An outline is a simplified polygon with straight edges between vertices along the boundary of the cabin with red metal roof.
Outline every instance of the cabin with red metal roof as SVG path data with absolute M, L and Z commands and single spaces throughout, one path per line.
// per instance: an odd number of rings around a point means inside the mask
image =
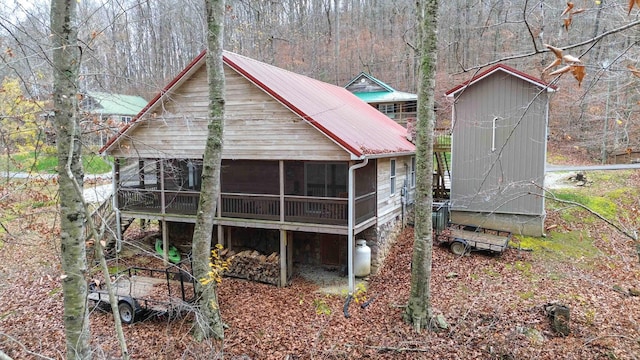
M 253 250 L 268 257 L 275 253 L 279 263 L 277 276 L 257 279 L 285 286 L 296 270 L 294 263 L 350 269 L 350 281 L 355 270 L 348 265 L 348 259 L 358 255 L 353 251 L 356 238 L 366 240 L 371 250 L 371 270 L 376 271 L 407 216 L 406 210 L 413 197 L 415 182 L 415 145 L 407 139 L 406 129 L 344 89 L 227 51 L 223 53 L 226 88 L 221 183 L 221 189 L 215 221 L 214 238 L 231 251 Z M 114 157 L 115 208 L 122 218 L 156 220 L 162 224 L 164 241 L 175 245 L 190 244 L 200 193 L 200 181 L 207 130 L 208 110 L 208 90 L 204 51 L 164 88 L 136 117 L 132 122 L 102 148 L 101 153 Z
M 532 76 L 503 64 L 497 64 L 446 92 L 447 96 L 453 100 L 452 114 L 451 185 L 450 199 L 451 221 L 454 223 L 507 231 L 518 234 L 540 236 L 544 233 L 543 227 L 545 215 L 543 189 L 546 159 L 546 148 L 549 100 L 556 87 Z

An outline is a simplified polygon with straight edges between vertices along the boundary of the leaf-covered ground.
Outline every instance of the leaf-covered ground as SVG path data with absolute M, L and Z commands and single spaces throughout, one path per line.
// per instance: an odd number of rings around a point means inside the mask
M 133 359 L 214 359 L 222 351 L 227 359 L 584 359 L 640 359 L 640 297 L 627 295 L 628 289 L 640 288 L 640 269 L 634 243 L 600 221 L 576 221 L 592 217 L 563 205 L 549 211 L 546 225 L 554 231 L 544 240 L 520 239 L 500 257 L 478 253 L 458 258 L 443 247 L 434 246 L 432 290 L 434 312 L 444 316 L 451 327 L 445 331 L 416 334 L 402 319 L 403 306 L 408 299 L 413 235 L 410 227 L 401 234 L 379 273 L 370 279 L 367 295 L 372 301 L 366 309 L 351 303 L 348 320 L 343 314 L 344 297 L 319 293 L 315 284 L 298 277 L 294 278 L 291 286 L 284 288 L 226 278 L 219 289 L 221 313 L 228 326 L 224 343 L 195 343 L 190 336 L 193 318 L 188 315 L 177 319 L 153 318 L 124 327 L 129 350 Z M 64 358 L 65 353 L 59 259 L 54 208 L 45 205 L 53 197 L 43 184 L 41 191 L 3 187 L 0 191 L 11 200 L 12 208 L 3 207 L 0 211 L 6 230 L 0 244 L 0 348 L 15 359 Z M 94 359 L 112 359 L 120 357 L 111 314 L 95 308 L 90 315 Z M 549 303 L 561 303 L 571 308 L 571 333 L 568 337 L 556 336 L 542 307 Z M 627 180 L 637 186 L 640 182 L 636 173 Z M 318 307 L 330 310 L 330 314 L 317 314 Z M 43 206 L 26 206 L 34 198 Z M 153 261 L 141 255 L 147 264 Z

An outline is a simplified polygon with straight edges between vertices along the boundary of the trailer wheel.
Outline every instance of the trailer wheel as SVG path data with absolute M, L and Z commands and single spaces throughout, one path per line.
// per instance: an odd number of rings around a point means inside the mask
M 135 320 L 135 313 L 133 308 L 132 305 L 125 301 L 121 301 L 118 305 L 119 315 L 122 322 L 126 324 L 132 324 Z
M 458 255 L 460 256 L 465 254 L 467 250 L 467 246 L 466 243 L 460 240 L 456 239 L 450 245 L 450 249 L 453 254 Z

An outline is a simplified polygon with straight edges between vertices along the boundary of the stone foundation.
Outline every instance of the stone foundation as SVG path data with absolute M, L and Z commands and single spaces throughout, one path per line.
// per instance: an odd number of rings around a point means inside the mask
M 399 234 L 402 230 L 402 221 L 392 221 L 394 222 L 389 222 L 377 228 L 372 227 L 357 235 L 356 239 L 367 239 L 367 244 L 371 249 L 371 273 L 375 274 L 383 264 L 385 259 L 396 240 Z

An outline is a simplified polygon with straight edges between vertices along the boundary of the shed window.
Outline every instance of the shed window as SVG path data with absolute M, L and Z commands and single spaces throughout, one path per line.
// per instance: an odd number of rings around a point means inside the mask
M 390 163 L 390 195 L 392 196 L 395 194 L 396 190 L 396 160 L 391 158 Z

